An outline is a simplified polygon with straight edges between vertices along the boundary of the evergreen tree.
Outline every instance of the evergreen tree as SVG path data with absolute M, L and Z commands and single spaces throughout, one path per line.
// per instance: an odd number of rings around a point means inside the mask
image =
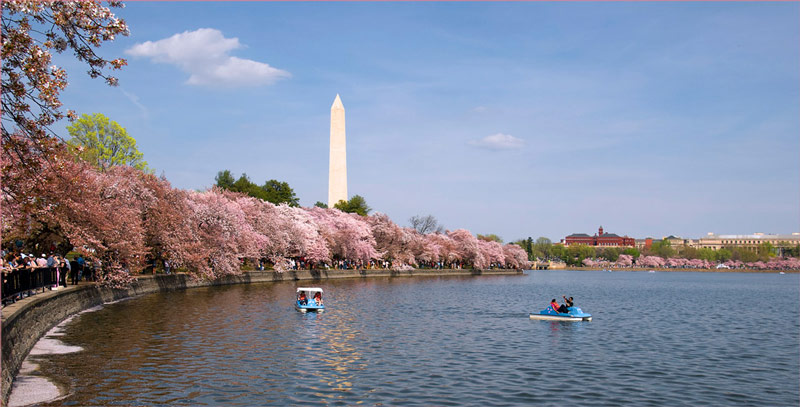
M 367 205 L 365 199 L 359 195 L 354 195 L 351 199 L 347 201 L 341 200 L 334 205 L 334 208 L 338 209 L 344 212 L 351 213 L 356 213 L 362 216 L 367 216 L 372 209 Z

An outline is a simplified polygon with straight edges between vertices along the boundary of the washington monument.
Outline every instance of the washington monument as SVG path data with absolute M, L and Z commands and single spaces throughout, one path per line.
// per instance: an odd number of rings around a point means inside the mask
M 345 110 L 338 93 L 331 107 L 330 144 L 329 179 L 328 208 L 333 208 L 335 204 L 341 200 L 348 201 L 347 186 L 346 146 L 345 125 Z

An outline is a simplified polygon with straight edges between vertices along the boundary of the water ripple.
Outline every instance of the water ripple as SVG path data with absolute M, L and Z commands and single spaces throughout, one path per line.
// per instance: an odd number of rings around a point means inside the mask
M 292 309 L 295 283 L 204 288 L 142 297 L 81 315 L 59 330 L 64 344 L 86 349 L 74 354 L 38 356 L 41 371 L 50 377 L 69 378 L 70 396 L 46 405 L 225 405 L 236 406 L 297 404 L 422 406 L 437 405 L 517 406 L 522 405 L 562 406 L 567 404 L 608 406 L 773 405 L 800 405 L 799 388 L 781 384 L 798 382 L 800 365 L 797 275 L 786 275 L 794 285 L 765 274 L 536 272 L 526 277 L 505 277 L 342 280 L 319 282 L 327 293 L 325 314 L 300 314 Z M 596 315 L 592 322 L 571 323 L 528 320 L 528 313 L 545 307 L 550 298 L 571 294 L 585 310 Z M 775 313 L 767 313 L 742 298 L 770 298 Z M 705 310 L 688 311 L 702 303 Z

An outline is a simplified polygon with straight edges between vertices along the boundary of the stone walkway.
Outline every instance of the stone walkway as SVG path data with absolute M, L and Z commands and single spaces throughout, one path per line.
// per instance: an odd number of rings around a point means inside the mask
M 47 289 L 43 292 L 39 288 L 36 294 L 32 296 L 26 297 L 13 303 L 10 303 L 2 307 L 1 313 L 3 322 L 9 317 L 17 312 L 28 304 L 32 302 L 58 295 L 63 292 L 70 291 L 86 286 L 97 284 L 94 282 L 84 282 L 79 283 L 78 285 L 69 285 L 66 287 L 61 286 L 56 290 Z

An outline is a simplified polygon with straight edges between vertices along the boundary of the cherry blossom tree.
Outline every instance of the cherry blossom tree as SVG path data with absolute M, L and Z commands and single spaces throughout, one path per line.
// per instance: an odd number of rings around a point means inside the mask
M 367 217 L 367 221 L 371 228 L 371 232 L 375 241 L 375 247 L 379 258 L 390 261 L 399 257 L 404 248 L 406 241 L 406 236 L 402 228 L 397 225 L 386 215 L 382 213 L 377 213 Z
M 426 234 L 422 235 L 422 251 L 418 257 L 418 260 L 432 264 L 447 260 L 446 246 L 448 246 L 447 241 L 451 240 L 446 235 L 439 233 L 434 233 L 430 234 Z
M 473 268 L 478 269 L 484 269 L 488 267 L 489 263 L 480 250 L 479 246 L 478 239 L 465 229 L 456 229 L 458 230 L 451 231 L 447 234 L 454 242 L 457 247 L 458 257 L 464 261 L 472 264 Z
M 203 244 L 196 233 L 196 227 L 188 201 L 188 191 L 172 188 L 169 182 L 165 179 L 142 173 L 143 181 L 152 192 L 153 199 L 147 203 L 143 210 L 143 219 L 145 231 L 145 242 L 152 260 L 159 262 L 168 261 L 173 268 L 184 268 L 190 272 L 194 271 L 193 265 L 203 264 L 206 255 Z
M 640 256 L 637 260 L 637 265 L 641 267 L 661 267 L 665 266 L 665 261 L 663 258 L 656 256 Z
M 63 142 L 48 128 L 66 115 L 61 110 L 60 92 L 68 85 L 66 70 L 51 64 L 52 52 L 72 51 L 78 60 L 88 64 L 90 77 L 103 77 L 109 85 L 117 85 L 117 79 L 104 73 L 104 68 L 119 69 L 128 63 L 123 59 L 106 60 L 95 52 L 104 42 L 111 41 L 118 35 L 128 35 L 127 24 L 98 2 L 27 1 L 11 0 L 0 3 L 2 7 L 2 143 L 4 152 L 16 155 L 30 177 L 37 178 L 41 173 L 41 164 L 48 164 L 55 148 Z M 109 2 L 110 7 L 122 7 L 122 2 Z M 67 116 L 73 120 L 76 114 L 69 110 Z M 48 160 L 36 159 L 43 154 Z
M 15 156 L 3 153 L 2 166 L 4 173 L 2 222 L 5 240 L 11 235 L 30 241 L 50 244 L 79 251 L 89 257 L 101 260 L 103 267 L 103 276 L 123 272 L 129 275 L 131 270 L 139 270 L 146 254 L 144 216 L 145 202 L 153 202 L 154 196 L 142 181 L 141 173 L 128 167 L 117 167 L 101 175 L 86 163 L 71 155 L 65 146 L 56 146 L 50 158 L 53 164 L 36 179 L 27 178 L 23 162 Z M 114 279 L 114 281 L 128 280 L 132 277 Z
M 504 266 L 505 259 L 504 252 L 501 244 L 494 240 L 486 241 L 488 240 L 477 239 L 478 249 L 485 261 L 489 263 L 487 266 L 493 264 L 500 267 Z
M 458 244 L 449 234 L 436 234 L 431 234 L 425 235 L 427 239 L 430 239 L 438 245 L 440 257 L 440 260 L 446 263 L 453 268 L 455 264 L 459 264 L 464 260 L 459 249 Z
M 507 244 L 502 247 L 503 249 L 505 266 L 517 269 L 530 269 L 530 263 L 527 252 L 521 247 L 515 244 Z
M 397 255 L 396 260 L 400 262 L 400 264 L 395 266 L 399 269 L 407 269 L 412 266 L 418 266 L 419 264 L 417 260 L 423 256 L 425 251 L 425 245 L 426 239 L 414 229 L 409 227 L 402 227 L 401 229 L 403 237 L 402 240 L 402 251 Z
M 632 266 L 633 262 L 633 258 L 631 255 L 621 254 L 620 254 L 616 262 L 615 261 L 615 266 L 620 267 L 628 267 Z
M 346 213 L 336 209 L 327 209 L 314 207 L 307 210 L 317 222 L 321 235 L 326 239 L 331 256 L 343 260 L 358 260 L 365 261 L 378 258 L 378 254 L 375 248 L 375 240 L 372 235 L 370 225 L 359 215 Z
M 330 259 L 331 253 L 326 242 L 314 217 L 308 210 L 297 207 L 293 207 L 286 203 L 276 206 L 282 216 L 284 228 L 288 231 L 289 244 L 288 250 L 285 255 L 293 257 L 304 257 L 309 261 L 313 263 L 326 262 Z
M 247 221 L 244 212 L 235 200 L 235 196 L 215 188 L 204 192 L 188 192 L 188 204 L 191 211 L 190 215 L 195 226 L 194 232 L 201 242 L 202 252 L 200 256 L 192 256 L 203 260 L 189 266 L 197 272 L 198 276 L 209 279 L 214 279 L 225 275 L 241 273 L 241 259 L 249 258 L 254 259 L 260 257 L 260 248 L 268 244 L 264 235 L 258 234 Z

